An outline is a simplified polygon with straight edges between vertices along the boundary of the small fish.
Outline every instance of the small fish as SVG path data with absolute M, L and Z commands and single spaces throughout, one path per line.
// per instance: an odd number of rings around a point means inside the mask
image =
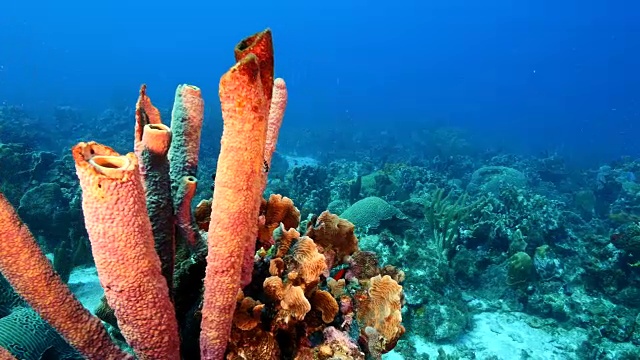
M 619 233 L 615 233 L 610 236 L 610 241 L 614 243 L 618 242 L 623 236 L 623 234 Z
M 343 278 L 344 278 L 345 274 L 346 274 L 347 268 L 343 268 L 335 273 L 332 277 L 335 280 L 339 280 Z

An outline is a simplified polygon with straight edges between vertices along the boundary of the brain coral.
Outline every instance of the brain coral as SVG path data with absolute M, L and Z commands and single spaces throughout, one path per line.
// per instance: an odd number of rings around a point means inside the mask
M 9 350 L 20 359 L 29 360 L 36 360 L 49 358 L 64 359 L 78 359 L 82 357 L 47 323 L 39 317 L 37 313 L 31 309 L 26 307 L 17 307 L 10 315 L 0 319 L 0 346 Z
M 374 229 L 379 227 L 382 222 L 395 219 L 407 219 L 407 216 L 381 198 L 372 196 L 360 200 L 353 204 L 340 215 L 340 218 L 348 220 L 360 229 Z
M 470 194 L 487 193 L 499 194 L 503 189 L 511 187 L 524 188 L 527 182 L 525 175 L 521 172 L 512 168 L 500 166 L 485 166 L 475 171 L 472 175 L 471 180 L 467 187 L 467 190 Z

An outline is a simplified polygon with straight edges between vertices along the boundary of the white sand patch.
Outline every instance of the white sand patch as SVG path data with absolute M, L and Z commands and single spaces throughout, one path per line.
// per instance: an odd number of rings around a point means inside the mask
M 85 307 L 94 313 L 103 295 L 103 290 L 100 284 L 95 267 L 83 267 L 81 268 L 75 268 L 71 273 L 68 285 L 71 290 Z

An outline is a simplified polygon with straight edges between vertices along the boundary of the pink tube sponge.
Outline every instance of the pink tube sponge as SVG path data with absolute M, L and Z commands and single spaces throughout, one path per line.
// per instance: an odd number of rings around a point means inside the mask
M 257 222 L 261 197 L 261 183 L 263 168 L 263 157 L 266 135 L 268 106 L 262 88 L 259 65 L 256 56 L 250 54 L 244 57 L 221 78 L 219 94 L 224 125 L 216 174 L 216 183 L 213 195 L 212 212 L 208 235 L 208 251 L 200 342 L 202 359 L 223 359 L 229 336 L 239 288 L 244 249 L 249 242 L 256 244 Z
M 133 153 L 122 156 L 109 147 L 92 142 L 75 145 L 72 152 L 83 195 L 82 205 L 97 271 L 108 303 L 114 311 L 122 334 L 140 359 L 180 359 L 178 328 L 174 308 L 170 300 L 167 283 L 161 272 L 161 264 L 155 249 L 150 220 L 147 214 L 145 195 L 139 173 L 137 158 Z
M 264 154 L 265 161 L 270 167 L 273 154 L 275 151 L 280 128 L 283 120 L 288 98 L 288 94 L 285 81 L 281 78 L 276 78 L 273 84 L 273 90 L 268 119 L 268 124 L 266 144 Z M 265 186 L 266 184 L 266 175 L 265 177 Z

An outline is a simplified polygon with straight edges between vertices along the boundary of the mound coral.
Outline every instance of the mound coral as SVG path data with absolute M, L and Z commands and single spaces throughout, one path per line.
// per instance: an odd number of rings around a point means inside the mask
M 274 194 L 266 201 L 262 196 L 287 101 L 287 90 L 283 79 L 274 79 L 272 38 L 269 29 L 242 40 L 235 49 L 236 64 L 221 77 L 219 90 L 224 126 L 212 199 L 204 200 L 192 214 L 191 207 L 197 183 L 196 174 L 204 105 L 199 88 L 191 85 L 178 86 L 170 127 L 163 124 L 143 85 L 137 102 L 134 152 L 122 155 L 107 146 L 92 142 L 81 142 L 71 149 L 83 194 L 82 205 L 96 267 L 105 296 L 97 313 L 126 339 L 126 350 L 116 346 L 98 318 L 86 310 L 62 282 L 6 198 L 0 193 L 0 269 L 19 295 L 73 347 L 87 359 L 166 359 L 195 358 L 219 360 L 225 358 L 268 359 L 290 358 L 305 359 L 363 359 L 365 351 L 375 358 L 393 347 L 404 330 L 401 324 L 402 289 L 400 276 L 392 279 L 385 268 L 379 269 L 377 261 L 361 262 L 353 223 L 324 211 L 302 236 L 298 231 L 301 214 L 290 199 Z M 353 265 L 352 274 L 372 276 L 365 279 L 328 279 L 332 270 L 343 274 Z M 12 359 L 11 349 L 0 349 L 0 359 Z M 356 270 L 359 263 L 366 263 L 370 271 Z

